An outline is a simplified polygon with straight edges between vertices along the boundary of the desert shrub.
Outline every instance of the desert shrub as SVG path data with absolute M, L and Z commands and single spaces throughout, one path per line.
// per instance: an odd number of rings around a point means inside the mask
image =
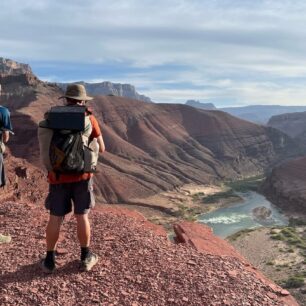
M 281 234 L 277 234 L 275 235 L 271 235 L 271 238 L 275 240 L 279 240 L 284 241 L 285 239 L 283 235 Z
M 263 176 L 255 176 L 257 177 L 252 177 L 242 180 L 227 182 L 227 184 L 225 184 L 234 190 L 240 192 L 245 192 L 250 190 L 254 190 L 254 191 L 258 190 L 259 185 L 261 184 L 264 178 Z
M 284 236 L 289 237 L 296 237 L 296 233 L 295 229 L 288 227 L 287 227 L 283 229 L 282 228 L 281 232 Z
M 237 196 L 232 190 L 228 190 L 228 191 L 221 192 L 214 194 L 203 197 L 202 200 L 203 203 L 208 204 L 214 203 L 222 199 L 228 198 L 231 197 L 237 197 Z
M 303 286 L 304 284 L 304 278 L 301 276 L 293 276 L 284 281 L 283 286 L 286 288 L 298 288 Z
M 194 194 L 192 196 L 193 201 L 197 201 L 198 200 L 205 195 L 203 192 L 198 193 Z
M 305 242 L 301 242 L 303 243 L 299 243 L 297 246 L 301 249 L 306 250 L 306 246 Z
M 296 245 L 300 243 L 302 241 L 300 239 L 296 238 L 290 238 L 287 240 L 289 244 L 294 245 Z

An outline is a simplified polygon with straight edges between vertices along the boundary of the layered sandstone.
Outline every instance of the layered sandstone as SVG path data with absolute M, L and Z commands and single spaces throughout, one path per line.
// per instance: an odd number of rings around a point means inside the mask
M 76 82 L 76 83 L 84 85 L 88 94 L 93 96 L 106 95 L 117 96 L 124 97 L 150 103 L 151 102 L 152 102 L 150 98 L 144 95 L 139 94 L 134 86 L 129 84 L 114 83 L 107 81 L 96 83 L 89 83 L 81 81 L 80 82 Z M 56 85 L 60 87 L 63 91 L 65 91 L 68 84 L 69 83 L 56 83 Z
M 32 74 L 32 72 L 31 67 L 27 64 L 19 63 L 10 59 L 5 59 L 7 58 L 0 57 L 0 74 L 3 75 L 17 75 L 28 74 Z

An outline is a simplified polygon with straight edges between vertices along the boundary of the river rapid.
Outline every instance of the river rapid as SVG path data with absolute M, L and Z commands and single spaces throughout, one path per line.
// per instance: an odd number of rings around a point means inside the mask
M 243 202 L 235 203 L 228 207 L 221 208 L 209 213 L 199 216 L 198 222 L 206 224 L 212 228 L 215 235 L 225 238 L 239 231 L 246 229 L 250 229 L 263 226 L 271 226 L 278 225 L 276 226 L 288 225 L 288 218 L 275 206 L 262 195 L 254 191 L 249 191 L 241 193 L 237 192 L 240 197 L 243 198 Z M 259 221 L 253 216 L 252 210 L 257 207 L 265 207 L 271 210 L 271 217 L 263 221 Z

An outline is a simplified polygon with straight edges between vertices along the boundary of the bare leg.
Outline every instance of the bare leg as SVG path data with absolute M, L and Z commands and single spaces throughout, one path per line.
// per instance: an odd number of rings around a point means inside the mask
M 90 225 L 88 217 L 88 214 L 76 214 L 77 226 L 77 234 L 80 244 L 81 247 L 89 247 L 90 243 Z
M 48 224 L 46 230 L 46 237 L 47 247 L 47 251 L 54 251 L 55 249 L 56 244 L 58 240 L 61 226 L 63 219 L 63 217 L 56 216 L 52 215 L 50 215 Z

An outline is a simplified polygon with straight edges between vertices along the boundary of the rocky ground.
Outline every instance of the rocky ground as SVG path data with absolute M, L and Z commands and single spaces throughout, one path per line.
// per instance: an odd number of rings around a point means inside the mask
M 268 277 L 278 283 L 282 284 L 291 277 L 295 278 L 299 275 L 304 275 L 306 268 L 306 263 L 304 257 L 304 252 L 294 245 L 286 243 L 286 241 L 272 239 L 271 232 L 278 234 L 280 229 L 259 228 L 248 232 L 247 231 L 236 234 L 229 238 L 230 241 L 237 251 L 243 255 L 250 262 L 264 273 Z M 292 288 L 288 289 L 295 297 L 301 305 L 306 305 L 306 283 L 296 288 Z
M 68 218 L 64 223 L 62 236 L 58 246 L 57 271 L 52 275 L 45 275 L 39 270 L 38 262 L 44 251 L 44 231 L 47 217 L 40 206 L 14 202 L 0 202 L 0 232 L 11 235 L 12 241 L 8 244 L 0 244 L 1 259 L 0 266 L 0 289 L 1 305 L 135 305 L 279 305 L 298 305 L 292 300 L 285 302 L 282 298 L 287 295 L 286 291 L 279 291 L 275 285 L 269 284 L 247 269 L 242 261 L 235 257 L 204 254 L 183 244 L 173 244 L 167 240 L 162 231 L 158 232 L 144 220 L 131 218 L 124 214 L 102 209 L 92 212 L 93 234 L 93 249 L 101 259 L 91 273 L 80 273 L 79 268 L 79 249 L 76 239 L 74 218 Z

